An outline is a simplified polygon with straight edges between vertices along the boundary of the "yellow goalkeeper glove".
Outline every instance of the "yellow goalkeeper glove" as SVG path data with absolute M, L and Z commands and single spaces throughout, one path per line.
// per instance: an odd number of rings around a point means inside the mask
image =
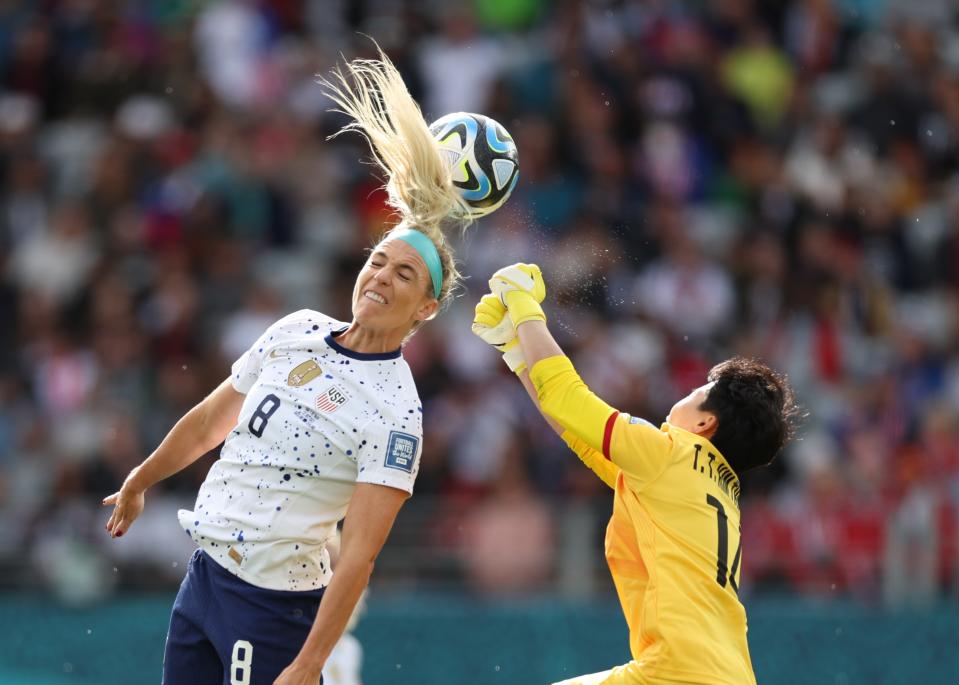
M 527 367 L 512 321 L 501 299 L 492 293 L 483 296 L 475 308 L 475 314 L 471 329 L 473 333 L 502 353 L 504 361 L 512 372 L 519 374 Z
M 534 264 L 517 263 L 500 269 L 494 273 L 489 282 L 492 293 L 500 298 L 501 302 L 507 307 L 514 327 L 531 320 L 547 321 L 540 304 L 546 296 L 545 284 L 539 267 Z

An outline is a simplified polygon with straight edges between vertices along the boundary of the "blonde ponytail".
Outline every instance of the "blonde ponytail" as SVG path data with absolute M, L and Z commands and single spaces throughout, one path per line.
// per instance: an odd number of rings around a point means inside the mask
M 320 83 L 341 112 L 354 119 L 331 138 L 347 131 L 357 131 L 368 140 L 374 160 L 387 176 L 388 203 L 399 213 L 401 220 L 395 228 L 406 227 L 414 228 L 424 233 L 434 242 L 442 262 L 444 275 L 440 298 L 441 303 L 449 299 L 460 278 L 450 246 L 444 234 L 444 228 L 453 222 L 465 229 L 470 223 L 468 206 L 452 183 L 451 171 L 442 157 L 419 107 L 408 91 L 397 69 L 378 46 L 379 60 L 358 59 L 345 63 L 345 71 L 339 67 L 334 69 L 331 79 L 320 78 Z
M 402 216 L 404 220 L 420 229 L 427 227 L 440 228 L 448 218 L 467 217 L 469 208 L 452 183 L 451 172 L 444 161 L 418 105 L 409 93 L 398 71 L 386 55 L 379 49 L 380 60 L 357 59 L 345 64 L 346 74 L 340 67 L 334 68 L 332 80 L 320 79 L 327 93 L 338 106 L 340 111 L 354 119 L 333 136 L 349 131 L 356 131 L 367 137 L 375 160 L 388 177 L 389 202 Z

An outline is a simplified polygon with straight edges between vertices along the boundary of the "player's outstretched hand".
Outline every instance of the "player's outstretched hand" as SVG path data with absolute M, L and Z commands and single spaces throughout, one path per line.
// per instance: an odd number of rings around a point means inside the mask
M 526 362 L 519 344 L 513 324 L 505 306 L 499 297 L 493 294 L 488 294 L 483 296 L 475 308 L 475 314 L 471 328 L 472 332 L 485 342 L 501 352 L 505 363 L 515 373 L 521 373 L 526 367 Z
M 143 510 L 145 502 L 145 496 L 143 492 L 137 492 L 125 487 L 119 491 L 103 499 L 101 503 L 105 506 L 114 505 L 114 509 L 105 527 L 108 533 L 113 537 L 120 537 L 126 532 Z
M 517 263 L 500 269 L 494 273 L 489 282 L 492 293 L 500 298 L 508 308 L 514 327 L 531 320 L 545 321 L 545 315 L 539 304 L 545 299 L 546 289 L 540 268 L 535 264 Z
M 498 348 L 516 338 L 516 333 L 506 307 L 499 297 L 491 293 L 483 296 L 474 309 L 474 318 L 471 329 L 473 333 L 482 339 L 485 343 Z

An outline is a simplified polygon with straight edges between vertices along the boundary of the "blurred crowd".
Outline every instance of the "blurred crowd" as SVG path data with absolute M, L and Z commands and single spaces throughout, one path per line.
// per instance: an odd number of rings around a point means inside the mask
M 503 123 L 520 146 L 521 179 L 508 205 L 470 229 L 457 251 L 469 280 L 454 306 L 415 335 L 405 350 L 425 405 L 425 449 L 416 491 L 384 555 L 402 549 L 408 579 L 446 580 L 487 593 L 603 585 L 601 533 L 611 506 L 609 492 L 541 423 L 501 361 L 468 332 L 473 309 L 491 272 L 509 261 L 537 261 L 548 279 L 548 316 L 587 382 L 611 404 L 655 421 L 729 354 L 757 355 L 788 374 L 807 413 L 799 438 L 774 465 L 743 478 L 744 589 L 922 603 L 959 590 L 959 9 L 950 0 L 699 0 L 405 2 L 398 0 L 240 0 L 226 1 L 0 0 L 0 513 L 0 581 L 6 587 L 49 581 L 62 588 L 106 587 L 110 567 L 169 570 L 167 550 L 189 546 L 172 513 L 193 495 L 215 453 L 148 494 L 147 513 L 121 545 L 101 533 L 106 514 L 99 506 L 181 415 L 225 377 L 231 363 L 275 318 L 306 305 L 347 321 L 353 277 L 390 218 L 361 137 L 326 138 L 343 124 L 314 81 L 341 57 L 373 56 L 373 36 L 398 66 L 429 121 L 451 111 L 479 111 Z

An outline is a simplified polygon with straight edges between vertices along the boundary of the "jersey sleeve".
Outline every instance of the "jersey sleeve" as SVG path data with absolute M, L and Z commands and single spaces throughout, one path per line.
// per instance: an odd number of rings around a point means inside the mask
M 379 416 L 364 427 L 362 439 L 358 451 L 358 467 L 357 482 L 376 484 L 397 488 L 412 494 L 414 482 L 418 472 L 422 448 L 422 421 L 418 403 L 405 409 L 406 418 Z
M 620 468 L 608 460 L 598 451 L 592 448 L 569 431 L 563 431 L 562 439 L 587 467 L 591 469 L 601 480 L 611 488 L 615 488 L 617 478 L 620 472 Z
M 304 309 L 292 313 L 271 324 L 252 346 L 233 363 L 231 369 L 231 383 L 238 392 L 247 395 L 260 374 L 265 356 L 291 336 L 311 329 L 313 325 L 318 325 L 328 318 L 314 311 Z
M 610 433 L 610 453 L 612 462 L 641 484 L 651 481 L 661 474 L 669 464 L 672 453 L 673 441 L 667 434 L 646 420 L 626 414 L 618 414 L 613 421 Z
M 673 443 L 668 436 L 644 420 L 622 414 L 593 393 L 580 378 L 567 356 L 555 356 L 538 361 L 530 371 L 530 377 L 536 390 L 542 410 L 569 432 L 635 479 L 646 481 L 656 477 L 666 467 Z

